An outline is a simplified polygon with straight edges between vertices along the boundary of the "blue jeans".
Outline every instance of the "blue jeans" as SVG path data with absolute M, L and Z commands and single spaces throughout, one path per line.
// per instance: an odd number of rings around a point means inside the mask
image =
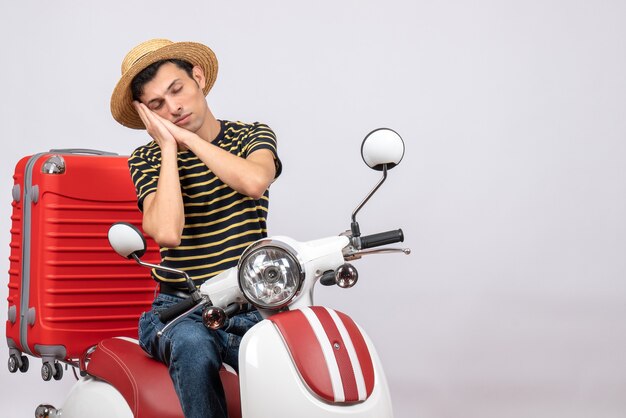
M 151 356 L 166 364 L 186 418 L 227 418 L 225 397 L 219 374 L 222 362 L 227 363 L 238 371 L 238 352 L 241 339 L 245 332 L 262 319 L 256 310 L 239 314 L 229 319 L 226 327 L 216 331 L 207 329 L 202 322 L 201 308 L 169 329 L 160 338 L 155 334 L 165 326 L 156 315 L 161 311 L 180 301 L 178 297 L 160 293 L 154 300 L 151 311 L 144 312 L 139 321 L 139 344 Z

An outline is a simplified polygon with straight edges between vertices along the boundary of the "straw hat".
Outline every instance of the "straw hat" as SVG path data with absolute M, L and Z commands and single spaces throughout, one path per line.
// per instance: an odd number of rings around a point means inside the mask
M 206 84 L 203 90 L 205 97 L 212 87 L 216 79 L 218 69 L 218 65 L 216 57 L 212 50 L 206 46 L 199 43 L 189 42 L 179 42 L 175 43 L 166 39 L 151 39 L 136 46 L 127 54 L 122 63 L 121 71 L 122 75 L 111 96 L 110 108 L 114 119 L 124 126 L 135 129 L 145 129 L 144 125 L 132 104 L 132 95 L 130 85 L 135 76 L 151 64 L 164 59 L 178 59 L 187 61 L 194 65 L 202 68 L 206 79 Z

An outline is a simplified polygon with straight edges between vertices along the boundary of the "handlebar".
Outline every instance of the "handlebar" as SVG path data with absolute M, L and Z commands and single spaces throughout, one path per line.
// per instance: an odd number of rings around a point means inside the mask
M 195 306 L 201 303 L 203 299 L 194 300 L 193 296 L 185 299 L 158 313 L 159 320 L 163 323 L 168 323 L 172 320 L 187 312 Z M 238 313 L 242 309 L 242 305 L 236 303 L 232 303 L 225 308 L 224 312 L 228 318 Z
M 404 237 L 402 229 L 398 229 L 370 235 L 360 237 L 361 249 L 366 249 L 380 246 L 404 241 Z
M 196 300 L 190 296 L 189 298 L 185 299 L 158 313 L 158 317 L 162 323 L 166 323 L 182 314 L 190 309 L 202 301 L 202 299 Z

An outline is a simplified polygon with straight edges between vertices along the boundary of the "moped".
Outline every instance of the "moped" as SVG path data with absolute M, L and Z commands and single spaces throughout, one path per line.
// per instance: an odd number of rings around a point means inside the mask
M 202 310 L 203 322 L 209 329 L 219 329 L 246 304 L 252 304 L 264 318 L 245 334 L 240 345 L 238 375 L 226 363 L 220 372 L 226 394 L 229 417 L 259 418 L 282 417 L 322 418 L 327 417 L 384 418 L 393 416 L 390 394 L 380 360 L 369 337 L 348 315 L 326 307 L 313 305 L 315 284 L 350 288 L 358 281 L 358 271 L 349 262 L 371 254 L 400 252 L 409 255 L 410 249 L 374 248 L 404 241 L 402 229 L 362 236 L 356 215 L 387 178 L 387 172 L 402 160 L 404 153 L 404 141 L 392 129 L 380 128 L 367 135 L 361 146 L 362 157 L 369 167 L 383 172 L 382 178 L 353 212 L 350 230 L 339 235 L 301 243 L 287 236 L 276 236 L 256 241 L 243 252 L 237 266 L 218 275 L 197 288 L 186 273 L 142 261 L 141 257 L 146 249 L 146 242 L 141 232 L 131 224 L 117 223 L 111 226 L 108 235 L 110 244 L 117 253 L 146 267 L 178 273 L 186 280 L 191 296 L 160 314 L 164 332 L 193 311 Z M 34 415 L 39 418 L 164 417 L 183 418 L 166 366 L 145 354 L 134 339 L 113 338 L 102 341 L 87 352 L 81 361 L 81 375 L 62 406 L 40 405 Z

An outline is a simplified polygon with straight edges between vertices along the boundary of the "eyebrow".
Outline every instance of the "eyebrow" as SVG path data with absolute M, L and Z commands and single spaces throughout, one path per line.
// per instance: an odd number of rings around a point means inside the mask
M 171 84 L 169 85 L 165 91 L 165 93 L 166 93 L 171 90 L 175 83 L 181 79 L 176 78 L 178 79 L 173 80 Z M 148 106 L 152 103 L 162 101 L 162 99 L 160 98 L 156 98 L 147 102 L 146 105 Z

